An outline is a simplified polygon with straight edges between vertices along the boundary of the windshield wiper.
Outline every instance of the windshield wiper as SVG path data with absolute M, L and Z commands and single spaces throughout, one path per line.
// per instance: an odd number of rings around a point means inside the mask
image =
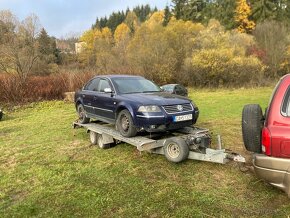
M 126 92 L 124 93 L 121 94 L 130 94 L 143 93 L 141 92 Z
M 156 92 L 162 92 L 160 91 L 143 91 L 143 93 L 147 93 Z

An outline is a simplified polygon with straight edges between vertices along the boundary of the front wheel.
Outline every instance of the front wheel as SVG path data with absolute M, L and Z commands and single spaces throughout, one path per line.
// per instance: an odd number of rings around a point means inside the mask
M 186 159 L 188 158 L 189 152 L 189 148 L 185 141 L 181 139 L 168 139 L 163 147 L 165 156 L 169 161 L 177 163 L 181 162 Z
M 137 130 L 133 123 L 133 119 L 129 111 L 125 109 L 126 110 L 123 110 L 118 114 L 116 123 L 118 131 L 120 132 L 122 136 L 127 137 L 131 137 L 136 136 L 137 132 Z
M 83 124 L 89 123 L 90 119 L 86 117 L 85 111 L 83 105 L 81 104 L 80 103 L 77 107 L 77 109 L 79 120 L 80 123 Z

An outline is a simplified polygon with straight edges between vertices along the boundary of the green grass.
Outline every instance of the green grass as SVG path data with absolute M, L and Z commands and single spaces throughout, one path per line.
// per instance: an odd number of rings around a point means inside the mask
M 287 216 L 290 212 L 289 200 L 284 193 L 261 181 L 251 173 L 242 173 L 234 162 L 224 165 L 189 160 L 179 164 L 170 163 L 162 156 L 138 152 L 133 146 L 122 144 L 107 150 L 103 150 L 91 145 L 84 129 L 72 130 L 71 123 L 77 118 L 72 104 L 56 101 L 32 104 L 8 114 L 0 124 L 0 217 L 25 217 L 29 216 L 46 217 L 81 217 L 86 216 L 97 217 L 204 217 L 253 216 L 257 217 L 266 216 Z M 260 103 L 262 107 L 266 107 L 272 88 L 267 88 L 228 90 L 191 90 L 190 96 L 199 106 L 201 115 L 197 125 L 211 129 L 214 135 L 221 133 L 225 147 L 249 156 L 243 148 L 240 123 L 242 106 L 248 103 Z

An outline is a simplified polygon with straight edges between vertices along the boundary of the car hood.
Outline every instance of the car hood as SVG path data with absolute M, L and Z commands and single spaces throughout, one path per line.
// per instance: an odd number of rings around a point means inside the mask
M 141 93 L 127 94 L 123 94 L 122 97 L 132 101 L 137 102 L 143 105 L 167 105 L 182 104 L 189 103 L 190 101 L 188 98 L 164 92 L 156 92 L 152 93 Z

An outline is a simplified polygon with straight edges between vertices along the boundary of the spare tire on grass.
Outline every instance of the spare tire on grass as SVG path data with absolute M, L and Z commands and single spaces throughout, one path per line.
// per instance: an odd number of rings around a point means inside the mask
M 261 147 L 261 133 L 263 126 L 264 119 L 260 105 L 256 104 L 250 104 L 244 106 L 242 114 L 242 132 L 244 144 L 247 150 L 253 152 L 257 153 L 261 153 L 262 152 Z

